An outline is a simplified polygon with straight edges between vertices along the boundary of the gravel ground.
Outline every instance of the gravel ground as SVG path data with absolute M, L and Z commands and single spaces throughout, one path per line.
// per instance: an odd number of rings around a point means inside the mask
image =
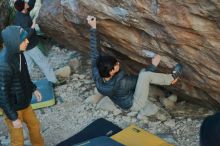
M 48 57 L 55 70 L 68 64 L 71 59 L 75 59 L 79 60 L 78 69 L 73 72 L 71 76 L 67 80 L 67 84 L 55 87 L 55 94 L 57 102 L 56 105 L 49 107 L 36 110 L 37 115 L 41 123 L 42 129 L 42 133 L 45 139 L 45 146 L 53 146 L 78 132 L 94 120 L 101 117 L 106 119 L 116 124 L 122 128 L 125 128 L 133 123 L 146 130 L 157 135 L 173 144 L 177 146 L 198 146 L 199 137 L 198 134 L 201 123 L 204 116 L 212 112 L 201 107 L 195 106 L 185 102 L 176 103 L 177 112 L 179 106 L 191 107 L 192 114 L 183 110 L 181 116 L 173 116 L 164 121 L 153 120 L 149 118 L 138 118 L 135 113 L 128 113 L 122 112 L 120 113 L 102 110 L 98 108 L 96 104 L 90 104 L 84 102 L 86 98 L 94 94 L 94 88 L 95 86 L 91 78 L 91 72 L 89 64 L 90 64 L 86 57 L 82 56 L 76 52 L 63 49 L 62 50 L 58 47 L 53 46 L 49 53 Z M 9 145 L 9 140 L 6 126 L 2 117 L 0 117 L 0 140 L 0 145 Z M 32 76 L 33 79 L 39 78 L 43 78 L 43 75 L 36 66 Z M 30 143 L 27 132 L 27 128 L 25 128 L 25 136 L 26 138 L 25 145 L 29 146 Z M 198 107 L 203 113 L 197 113 Z M 197 114 L 200 116 L 195 116 Z

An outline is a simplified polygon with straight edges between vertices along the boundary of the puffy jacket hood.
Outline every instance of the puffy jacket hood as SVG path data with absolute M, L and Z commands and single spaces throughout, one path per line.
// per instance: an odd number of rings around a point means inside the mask
M 28 35 L 26 31 L 19 26 L 9 26 L 5 28 L 2 32 L 2 36 L 5 48 L 6 48 L 7 55 L 9 56 L 13 56 L 15 54 L 20 53 L 20 44 L 24 41 L 27 36 Z

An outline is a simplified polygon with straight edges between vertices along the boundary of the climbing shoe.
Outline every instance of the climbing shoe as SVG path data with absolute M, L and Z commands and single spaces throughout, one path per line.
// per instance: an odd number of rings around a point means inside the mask
M 171 84 L 175 84 L 178 80 L 182 74 L 183 68 L 184 67 L 180 64 L 176 64 L 176 65 L 173 70 L 172 73 L 172 75 L 174 79 L 171 83 Z

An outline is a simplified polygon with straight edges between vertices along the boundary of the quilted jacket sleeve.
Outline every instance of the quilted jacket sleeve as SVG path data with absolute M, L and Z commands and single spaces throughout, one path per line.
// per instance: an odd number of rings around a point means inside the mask
M 95 81 L 99 79 L 100 77 L 98 69 L 96 63 L 97 58 L 100 56 L 100 51 L 99 53 L 100 45 L 100 41 L 97 35 L 98 35 L 97 32 L 97 30 L 95 29 L 90 29 L 90 55 L 92 63 L 92 74 L 93 78 Z
M 2 65 L 4 66 L 0 66 L 0 108 L 2 108 L 7 117 L 11 120 L 12 120 L 12 121 L 17 119 L 18 117 L 18 115 L 16 111 L 13 107 L 10 102 L 10 98 L 12 98 L 9 93 L 12 82 L 13 75 L 12 71 L 8 65 Z

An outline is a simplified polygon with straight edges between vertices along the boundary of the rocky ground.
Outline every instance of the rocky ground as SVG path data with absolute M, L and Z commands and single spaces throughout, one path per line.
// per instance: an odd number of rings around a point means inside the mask
M 53 146 L 78 132 L 94 120 L 101 117 L 106 119 L 116 124 L 122 128 L 124 128 L 133 123 L 146 130 L 157 135 L 173 144 L 177 146 L 198 146 L 199 136 L 199 128 L 204 117 L 212 113 L 213 112 L 201 107 L 182 101 L 178 101 L 171 104 L 167 103 L 162 90 L 152 86 L 150 97 L 154 102 L 170 114 L 170 116 L 161 118 L 149 117 L 149 118 L 137 116 L 137 113 L 131 112 L 122 112 L 118 110 L 110 111 L 102 110 L 100 104 L 96 104 L 86 103 L 85 100 L 89 97 L 95 95 L 94 88 L 95 86 L 91 78 L 91 72 L 89 64 L 88 57 L 80 55 L 76 52 L 70 51 L 53 46 L 48 55 L 50 62 L 55 69 L 61 68 L 67 65 L 71 66 L 72 73 L 66 80 L 66 84 L 55 87 L 56 105 L 49 107 L 36 110 L 37 115 L 40 120 L 42 127 L 42 133 L 45 139 L 46 146 Z M 3 123 L 5 122 L 1 116 L 0 118 L 0 141 L 0 145 L 5 146 L 9 145 L 9 140 L 6 127 Z M 37 67 L 36 67 L 32 75 L 32 79 L 43 78 L 43 75 Z M 27 127 L 24 132 L 26 138 L 25 145 L 29 146 L 30 142 L 28 139 Z

